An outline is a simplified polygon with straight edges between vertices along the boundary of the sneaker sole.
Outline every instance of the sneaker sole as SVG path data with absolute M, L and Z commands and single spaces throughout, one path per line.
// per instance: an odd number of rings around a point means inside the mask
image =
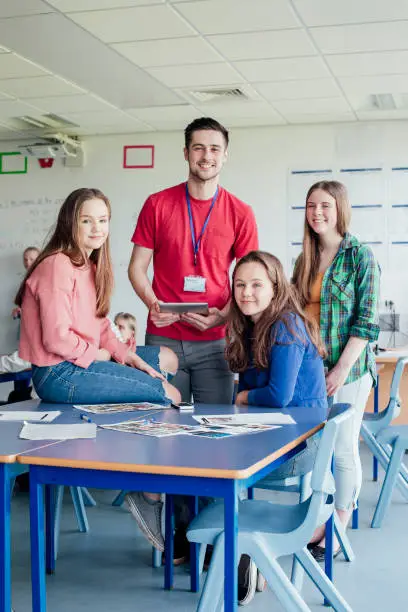
M 238 601 L 239 606 L 244 606 L 250 603 L 254 597 L 256 589 L 257 579 L 257 567 L 251 560 L 249 570 L 247 594 L 244 598 Z M 238 574 L 238 580 L 240 583 L 240 577 Z M 244 580 L 241 581 L 244 582 Z
M 258 592 L 262 592 L 265 590 L 266 586 L 266 581 L 262 573 L 258 570 L 257 574 L 256 591 Z
M 141 515 L 137 506 L 130 497 L 126 497 L 125 499 L 131 513 L 145 537 L 155 548 L 161 552 L 164 552 L 164 542 L 160 542 L 154 535 L 149 528 L 145 522 L 142 515 Z

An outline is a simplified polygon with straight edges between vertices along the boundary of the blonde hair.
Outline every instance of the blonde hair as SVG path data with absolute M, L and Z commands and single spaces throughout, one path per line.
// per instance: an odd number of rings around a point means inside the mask
M 121 319 L 125 320 L 128 324 L 131 330 L 135 333 L 136 331 L 136 318 L 132 314 L 125 312 L 120 312 L 115 315 L 114 322 L 116 326 L 118 324 L 118 320 Z

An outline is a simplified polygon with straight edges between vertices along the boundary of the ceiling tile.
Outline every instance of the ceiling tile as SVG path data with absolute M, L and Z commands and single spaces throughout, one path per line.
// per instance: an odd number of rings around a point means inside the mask
M 0 2 L 0 19 L 14 17 L 37 14 L 50 13 L 54 11 L 49 5 L 49 3 L 38 0 L 20 0 L 12 2 L 10 1 Z
M 187 104 L 183 104 L 185 105 L 158 107 L 140 108 L 126 109 L 126 113 L 149 123 L 158 120 L 163 120 L 167 118 L 171 120 L 179 120 L 179 119 L 188 121 L 192 117 L 197 117 L 198 113 L 197 108 Z
M 280 29 L 301 27 L 299 22 L 287 0 L 252 0 L 248 1 L 238 0 L 209 0 L 205 2 L 198 1 L 181 3 L 175 7 L 193 25 L 203 34 L 215 34 L 239 32 L 258 31 L 268 29 Z
M 0 55 L 0 79 L 17 78 L 32 77 L 47 74 L 48 72 L 37 65 L 18 56 L 13 53 L 4 53 Z
M 408 49 L 408 21 L 402 21 L 400 22 L 393 22 L 330 27 L 315 28 L 311 28 L 310 32 L 319 47 L 324 54 L 339 53 L 367 52 L 374 51 Z
M 274 81 L 282 81 L 300 79 L 314 79 L 328 77 L 330 74 L 323 60 L 319 57 L 307 57 L 305 58 L 271 59 L 267 60 L 258 60 L 237 62 L 233 64 L 237 69 L 248 81 L 252 83 Z
M 144 5 L 148 4 L 150 5 L 164 3 L 166 0 L 47 0 L 48 4 L 50 4 L 60 11 L 67 13 L 79 11 L 87 11 L 109 9 L 130 7 L 134 7 L 138 5 Z
M 352 112 L 345 112 L 343 113 L 333 113 L 311 114 L 304 114 L 300 113 L 286 114 L 285 117 L 289 124 L 313 124 L 345 122 L 356 122 L 356 118 Z
M 350 108 L 346 100 L 342 97 L 336 98 L 327 98 L 292 100 L 278 100 L 273 103 L 273 106 L 286 117 L 290 114 L 312 114 L 335 113 L 341 113 L 350 111 Z
M 140 109 L 127 109 L 127 114 L 129 114 L 144 121 L 158 130 L 183 130 L 191 121 L 200 116 L 200 111 L 190 105 L 179 105 L 181 106 L 160 107 Z
M 79 13 L 70 13 L 68 17 L 105 42 L 113 43 L 117 42 L 184 37 L 190 36 L 196 32 L 167 5 L 154 5 L 150 6 L 85 12 Z
M 216 116 L 223 115 L 224 117 L 228 115 L 230 119 L 237 118 L 267 118 L 279 120 L 280 118 L 278 113 L 267 103 L 263 101 L 259 102 L 247 101 L 230 101 L 227 100 L 203 104 L 198 107 L 202 114 L 206 116 Z
M 6 45 L 16 50 L 21 56 L 29 58 L 60 76 L 83 87 L 85 91 L 90 91 L 118 107 L 180 104 L 180 98 L 141 69 L 124 58 L 113 49 L 70 20 L 62 12 L 43 15 L 37 15 L 16 19 L 13 23 L 14 27 L 10 28 L 7 20 L 0 20 L 0 40 Z M 35 92 L 34 97 L 57 94 L 45 92 Z M 76 90 L 68 93 L 78 93 Z M 59 50 L 54 53 L 50 50 Z
M 365 53 L 338 55 L 328 55 L 326 59 L 334 75 L 339 76 L 344 76 L 401 74 L 408 73 L 408 51 L 390 51 L 388 52 Z
M 292 57 L 308 55 L 316 55 L 316 51 L 308 36 L 304 30 L 299 29 L 295 30 L 271 31 L 252 33 L 231 34 L 212 36 L 207 39 L 228 59 L 233 60 L 260 59 L 280 57 Z
M 98 136 L 107 135 L 124 134 L 129 135 L 134 133 L 149 132 L 155 132 L 154 128 L 140 123 L 136 124 L 132 121 L 131 123 L 120 125 L 106 125 L 83 127 L 77 129 L 74 135 L 81 136 Z
M 359 119 L 364 121 L 387 120 L 404 120 L 408 119 L 408 109 L 404 110 L 396 109 L 394 110 L 383 110 L 357 111 L 356 113 Z
M 393 94 L 404 93 L 408 93 L 408 74 L 403 75 L 389 75 L 371 76 L 345 77 L 339 78 L 339 81 L 346 94 L 372 94 L 389 93 Z
M 60 95 L 67 95 L 82 92 L 81 88 L 62 79 L 52 76 L 45 76 L 43 77 L 34 77 L 22 79 L 7 79 L 0 82 L 0 90 L 16 97 L 25 99 L 45 96 Z
M 359 23 L 389 21 L 408 19 L 408 2 L 405 0 L 393 0 L 390 2 L 367 0 L 343 0 L 340 2 L 336 2 L 324 0 L 293 0 L 293 4 L 298 11 L 301 17 L 307 26 L 316 26 Z
M 169 87 L 203 87 L 226 86 L 243 82 L 243 78 L 231 67 L 225 63 L 216 63 L 212 64 L 201 64 L 198 70 L 194 65 L 168 67 L 162 68 L 147 68 L 146 70 L 154 77 Z
M 248 117 L 244 116 L 244 117 L 235 116 L 231 117 L 228 113 L 225 115 L 221 114 L 217 114 L 217 119 L 221 124 L 226 125 L 228 129 L 235 127 L 256 127 L 261 126 L 280 125 L 284 125 L 286 122 L 284 118 L 277 114 L 271 115 L 267 117 L 262 115 L 260 116 Z
M 286 100 L 306 98 L 319 98 L 338 97 L 342 94 L 334 79 L 325 78 L 327 79 L 318 79 L 286 81 L 269 83 L 260 83 L 254 85 L 256 89 L 262 96 L 271 101 L 278 100 Z
M 112 110 L 105 111 L 100 111 L 72 113 L 64 113 L 63 116 L 77 125 L 86 127 L 103 126 L 127 126 L 131 129 L 135 130 L 140 126 L 145 126 L 142 122 L 120 111 Z
M 113 108 L 110 104 L 92 95 L 80 94 L 82 95 L 53 96 L 36 98 L 30 98 L 30 104 L 34 105 L 48 113 L 61 114 L 69 112 L 79 112 L 96 111 L 109 109 Z
M 143 67 L 158 66 L 167 66 L 183 64 L 205 63 L 222 61 L 220 55 L 202 38 L 197 36 L 195 37 L 167 39 L 163 40 L 132 42 L 112 44 L 113 48 L 139 66 Z
M 21 101 L 17 100 L 0 100 L 0 119 L 15 117 L 19 117 L 25 115 L 29 115 L 34 117 L 39 118 L 42 112 L 36 107 L 28 103 L 27 104 Z

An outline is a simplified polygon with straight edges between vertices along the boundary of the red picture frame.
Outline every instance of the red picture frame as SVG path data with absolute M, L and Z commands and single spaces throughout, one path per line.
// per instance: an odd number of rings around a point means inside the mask
M 141 169 L 154 168 L 154 145 L 128 145 L 123 147 L 123 169 Z M 149 149 L 151 152 L 151 159 L 150 163 L 146 164 L 135 164 L 137 165 L 127 163 L 127 154 L 129 149 Z

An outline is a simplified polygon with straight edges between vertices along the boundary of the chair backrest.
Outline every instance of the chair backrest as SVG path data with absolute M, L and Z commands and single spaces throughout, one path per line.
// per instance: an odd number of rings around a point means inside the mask
M 397 360 L 391 384 L 389 401 L 385 409 L 380 412 L 381 420 L 381 428 L 389 425 L 394 418 L 400 415 L 401 402 L 399 394 L 399 388 L 402 376 L 405 366 L 408 362 L 408 355 Z
M 329 495 L 335 492 L 334 480 L 331 469 L 336 438 L 340 426 L 353 415 L 354 409 L 351 404 L 343 403 L 338 403 L 333 405 L 328 417 L 328 420 L 322 432 L 312 474 L 311 485 L 312 490 Z

